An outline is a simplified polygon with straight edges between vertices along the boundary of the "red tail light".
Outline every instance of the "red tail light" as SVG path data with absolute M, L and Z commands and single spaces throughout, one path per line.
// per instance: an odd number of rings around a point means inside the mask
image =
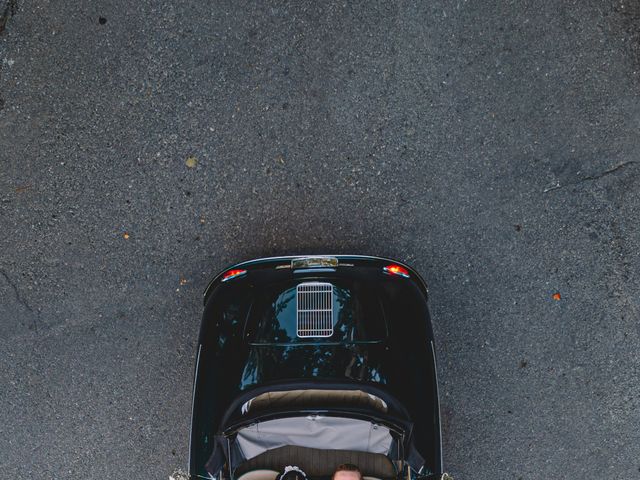
M 396 275 L 401 276 L 407 278 L 409 278 L 409 271 L 404 267 L 396 264 L 392 264 L 384 267 L 383 270 L 384 272 L 392 275 Z
M 221 281 L 224 282 L 243 275 L 247 273 L 247 271 L 242 269 L 233 269 L 224 273 Z

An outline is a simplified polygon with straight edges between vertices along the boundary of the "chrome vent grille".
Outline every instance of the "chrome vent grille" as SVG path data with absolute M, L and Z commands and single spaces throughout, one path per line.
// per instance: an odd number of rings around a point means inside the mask
M 308 282 L 297 285 L 297 330 L 296 332 L 298 337 L 329 337 L 333 335 L 333 303 L 334 292 L 333 285 L 329 283 L 315 282 Z

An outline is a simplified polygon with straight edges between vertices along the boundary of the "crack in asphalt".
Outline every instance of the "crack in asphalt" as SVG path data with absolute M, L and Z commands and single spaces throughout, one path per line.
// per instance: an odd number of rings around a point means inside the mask
M 8 0 L 3 11 L 2 16 L 0 16 L 0 34 L 2 34 L 5 30 L 8 19 L 16 13 L 17 9 L 17 0 Z
M 21 294 L 16 284 L 12 281 L 10 277 L 4 270 L 0 269 L 0 274 L 6 281 L 14 291 L 16 299 L 20 305 L 21 305 L 34 316 L 33 321 L 33 326 L 35 331 L 37 332 L 37 323 L 36 319 L 37 313 L 31 306 L 27 301 Z
M 566 187 L 579 185 L 586 182 L 590 181 L 594 181 L 602 178 L 606 176 L 617 172 L 629 165 L 638 163 L 637 161 L 631 160 L 620 164 L 602 172 L 598 174 L 585 177 L 575 182 L 563 185 L 557 184 L 551 187 L 549 187 L 543 190 L 543 193 L 546 193 Z

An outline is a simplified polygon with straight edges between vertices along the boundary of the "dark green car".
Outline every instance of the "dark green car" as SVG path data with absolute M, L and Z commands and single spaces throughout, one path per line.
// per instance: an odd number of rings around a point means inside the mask
M 286 465 L 298 465 L 311 479 L 328 480 L 339 463 L 357 464 L 365 477 L 384 480 L 442 477 L 441 437 L 433 336 L 427 305 L 427 288 L 417 273 L 408 266 L 387 259 L 363 256 L 321 256 L 317 257 L 279 257 L 254 260 L 236 265 L 215 277 L 206 290 L 195 372 L 189 470 L 192 478 L 256 480 L 273 480 Z

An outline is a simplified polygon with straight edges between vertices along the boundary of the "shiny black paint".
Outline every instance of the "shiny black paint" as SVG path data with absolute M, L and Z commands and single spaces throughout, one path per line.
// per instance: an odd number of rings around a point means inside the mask
M 190 473 L 204 473 L 202 467 L 211 453 L 213 435 L 224 426 L 220 424 L 223 414 L 237 395 L 262 385 L 304 380 L 313 381 L 344 381 L 384 388 L 404 405 L 414 425 L 412 434 L 415 447 L 425 459 L 428 470 L 435 473 L 441 472 L 440 427 L 432 332 L 427 305 L 427 290 L 419 275 L 408 267 L 412 278 L 392 277 L 382 272 L 383 267 L 393 261 L 369 257 L 342 257 L 338 269 L 307 269 L 303 272 L 274 267 L 291 264 L 288 258 L 266 259 L 244 263 L 230 268 L 245 268 L 249 271 L 245 278 L 230 281 L 228 285 L 220 281 L 220 275 L 213 280 L 205 292 L 205 307 L 200 335 L 198 367 L 195 380 L 190 459 Z M 300 346 L 274 346 L 252 345 L 246 340 L 251 338 L 251 325 L 245 324 L 250 315 L 251 297 L 261 285 L 293 279 L 330 281 L 348 277 L 383 285 L 389 300 L 384 312 L 389 330 L 387 339 L 367 344 L 349 345 L 310 343 Z M 222 307 L 235 295 L 232 311 L 227 311 Z M 234 288 L 232 282 L 245 282 L 243 288 Z

